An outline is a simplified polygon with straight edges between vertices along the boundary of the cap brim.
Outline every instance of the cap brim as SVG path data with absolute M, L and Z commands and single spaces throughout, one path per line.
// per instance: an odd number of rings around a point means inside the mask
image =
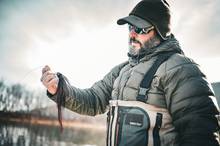
M 139 28 L 147 28 L 152 26 L 152 24 L 151 24 L 145 20 L 136 16 L 132 15 L 125 17 L 118 20 L 117 23 L 118 25 L 122 25 L 127 23 L 131 25 L 133 25 Z

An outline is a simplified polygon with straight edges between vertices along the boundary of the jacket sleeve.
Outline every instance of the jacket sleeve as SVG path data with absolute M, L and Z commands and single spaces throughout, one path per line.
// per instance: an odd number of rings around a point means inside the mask
M 190 61 L 177 65 L 169 69 L 164 77 L 163 83 L 168 109 L 172 117 L 174 126 L 176 130 L 179 134 L 178 139 L 180 146 L 219 146 L 216 135 L 219 129 L 218 121 L 216 117 L 219 113 L 218 108 L 214 101 L 215 100 L 210 86 L 206 80 L 205 76 L 198 67 L 198 65 Z
M 80 89 L 73 86 L 69 84 L 62 85 L 64 90 L 62 90 L 63 94 L 60 95 L 65 95 L 65 97 L 59 97 L 56 95 L 58 94 L 52 95 L 47 92 L 48 97 L 54 101 L 55 101 L 56 103 L 58 98 L 64 98 L 64 102 L 65 108 L 67 108 L 71 110 L 80 114 L 83 114 L 92 116 L 106 112 L 106 108 L 109 103 L 109 101 L 111 98 L 111 93 L 113 88 L 113 84 L 115 80 L 119 74 L 121 68 L 127 64 L 127 62 L 125 62 L 115 67 L 106 75 L 105 75 L 103 79 L 93 84 L 91 88 L 84 89 Z M 58 87 L 58 89 L 60 88 L 62 87 Z

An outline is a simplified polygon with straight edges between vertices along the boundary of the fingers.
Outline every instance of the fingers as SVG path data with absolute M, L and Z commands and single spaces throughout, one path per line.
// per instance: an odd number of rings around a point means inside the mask
M 57 88 L 59 80 L 58 77 L 53 76 L 53 77 L 49 79 L 50 78 L 47 78 L 42 82 L 47 89 L 53 88 L 53 89 Z
M 56 74 L 54 73 L 50 73 L 52 72 L 48 71 L 44 73 L 41 78 L 41 82 L 46 85 L 50 83 L 52 79 L 53 80 L 55 80 L 53 79 L 58 80 L 58 78 Z
M 44 82 L 48 83 L 52 80 L 56 78 L 56 74 L 50 73 L 46 75 L 44 79 Z
M 42 74 L 44 74 L 46 72 L 51 70 L 49 66 L 47 64 L 42 70 Z
M 41 79 L 42 84 L 45 86 L 50 93 L 55 94 L 57 90 L 59 79 L 57 75 L 51 71 L 50 67 L 46 65 L 42 70 L 42 74 Z
M 41 81 L 44 82 L 47 80 L 48 82 L 48 78 L 50 78 L 56 75 L 57 74 L 53 73 L 49 70 L 47 71 L 42 74 Z
M 46 85 L 50 86 L 50 84 L 52 88 L 56 90 L 58 86 L 59 78 L 57 77 L 52 79 L 48 82 L 47 81 L 48 84 Z

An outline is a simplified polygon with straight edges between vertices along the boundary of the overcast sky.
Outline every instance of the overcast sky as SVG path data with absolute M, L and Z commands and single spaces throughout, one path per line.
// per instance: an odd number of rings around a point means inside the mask
M 116 20 L 127 15 L 139 0 L 36 0 L 0 0 L 0 77 L 12 82 L 18 82 L 26 84 L 31 87 L 42 87 L 40 83 L 41 67 L 47 64 L 55 71 L 58 71 L 66 75 L 70 80 L 72 84 L 80 88 L 85 88 L 89 87 L 96 81 L 102 78 L 111 68 L 127 59 L 128 37 L 128 33 L 127 26 L 117 26 Z M 180 43 L 185 54 L 193 59 L 200 64 L 201 68 L 208 78 L 210 82 L 215 82 L 220 81 L 220 47 L 220 0 L 169 0 L 172 12 L 172 31 Z

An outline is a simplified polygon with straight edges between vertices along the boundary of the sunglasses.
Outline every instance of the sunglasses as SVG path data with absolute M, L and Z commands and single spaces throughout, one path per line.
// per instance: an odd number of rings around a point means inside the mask
M 148 34 L 153 28 L 154 30 L 154 26 L 153 26 L 146 28 L 139 28 L 135 26 L 131 25 L 128 25 L 130 33 L 133 29 L 135 33 L 140 34 Z

